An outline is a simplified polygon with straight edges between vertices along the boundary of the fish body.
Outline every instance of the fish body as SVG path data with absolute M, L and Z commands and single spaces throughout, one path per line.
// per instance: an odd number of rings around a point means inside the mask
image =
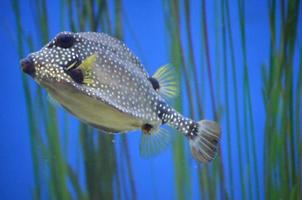
M 163 96 L 173 94 L 173 90 L 169 81 L 171 77 L 165 77 L 168 71 L 166 68 L 161 68 L 155 76 L 150 77 L 137 57 L 120 41 L 103 33 L 93 33 L 89 32 L 81 33 L 61 32 L 44 47 L 40 50 L 31 54 L 26 58 L 21 61 L 22 70 L 30 75 L 42 86 L 46 89 L 48 93 L 68 111 L 77 117 L 82 121 L 102 130 L 112 133 L 119 133 L 139 129 L 143 130 L 143 135 L 149 138 L 157 138 L 157 143 L 161 144 L 166 140 L 168 133 L 163 134 L 160 130 L 160 125 L 167 124 L 175 128 L 189 138 L 191 149 L 194 156 L 197 160 L 206 162 L 212 160 L 216 151 L 216 146 L 219 140 L 220 134 L 220 130 L 218 126 L 215 122 L 205 120 L 198 122 L 184 117 L 169 105 Z M 155 147 L 148 147 L 148 151 L 154 152 Z M 150 146 L 144 138 L 143 143 Z M 141 145 L 142 149 L 146 148 Z

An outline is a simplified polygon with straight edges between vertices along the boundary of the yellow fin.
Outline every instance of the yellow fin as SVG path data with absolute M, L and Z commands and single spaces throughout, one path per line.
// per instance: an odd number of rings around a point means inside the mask
M 170 65 L 167 64 L 159 68 L 152 77 L 156 79 L 158 82 L 160 86 L 159 91 L 158 89 L 159 94 L 163 96 L 165 98 L 172 98 L 178 95 L 178 89 L 179 85 L 177 80 L 176 77 L 175 69 Z
M 93 82 L 92 72 L 92 68 L 97 59 L 97 55 L 96 54 L 92 54 L 92 55 L 88 57 L 84 60 L 82 62 L 79 66 L 79 67 L 82 71 L 84 75 L 84 78 L 83 83 L 88 84 L 92 84 Z
M 162 152 L 166 150 L 167 148 L 171 143 L 172 139 L 171 134 L 173 133 L 169 133 L 166 129 L 162 128 L 158 131 L 153 133 L 142 133 L 140 141 L 140 146 L 139 151 L 140 149 L 140 155 L 145 158 L 151 157 L 157 155 Z
M 79 66 L 82 70 L 87 71 L 87 70 L 91 70 L 91 69 L 93 65 L 96 61 L 97 57 L 96 54 L 92 54 L 92 55 L 88 57 L 84 60 L 82 62 Z

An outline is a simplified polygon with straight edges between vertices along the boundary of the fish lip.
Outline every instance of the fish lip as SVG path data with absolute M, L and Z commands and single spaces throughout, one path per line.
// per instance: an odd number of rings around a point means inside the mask
M 35 64 L 31 55 L 27 55 L 29 56 L 22 58 L 19 62 L 19 63 L 21 67 L 22 72 L 31 77 L 34 78 L 36 73 L 36 68 Z

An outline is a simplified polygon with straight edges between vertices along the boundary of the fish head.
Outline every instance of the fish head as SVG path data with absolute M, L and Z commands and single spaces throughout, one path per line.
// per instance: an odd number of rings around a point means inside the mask
M 63 32 L 58 34 L 48 43 L 38 51 L 30 54 L 25 58 L 20 61 L 21 67 L 24 72 L 29 75 L 36 80 L 39 84 L 43 85 L 48 84 L 54 84 L 58 85 L 62 84 L 67 85 L 79 85 L 83 80 L 83 74 L 81 70 L 77 70 L 77 67 L 88 57 L 92 55 L 101 50 L 101 46 L 97 44 L 98 42 L 91 37 L 87 37 L 87 35 L 81 33 Z

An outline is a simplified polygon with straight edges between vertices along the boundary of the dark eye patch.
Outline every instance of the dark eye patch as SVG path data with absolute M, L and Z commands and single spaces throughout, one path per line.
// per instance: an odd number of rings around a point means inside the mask
M 73 35 L 69 33 L 62 33 L 58 35 L 55 40 L 54 43 L 55 46 L 63 48 L 69 48 L 73 46 L 75 42 L 75 39 Z
M 76 83 L 82 84 L 84 80 L 84 75 L 81 69 L 77 68 L 75 69 L 73 69 L 66 72 Z
M 81 63 L 80 59 L 77 58 L 70 62 L 65 66 L 63 66 L 64 69 L 66 73 L 67 74 L 77 83 L 82 84 L 84 79 L 84 75 L 81 69 L 78 68 Z
M 156 89 L 156 91 L 160 89 L 160 85 L 157 79 L 153 78 L 154 77 L 150 77 L 148 78 L 152 85 L 154 89 L 155 91 Z

